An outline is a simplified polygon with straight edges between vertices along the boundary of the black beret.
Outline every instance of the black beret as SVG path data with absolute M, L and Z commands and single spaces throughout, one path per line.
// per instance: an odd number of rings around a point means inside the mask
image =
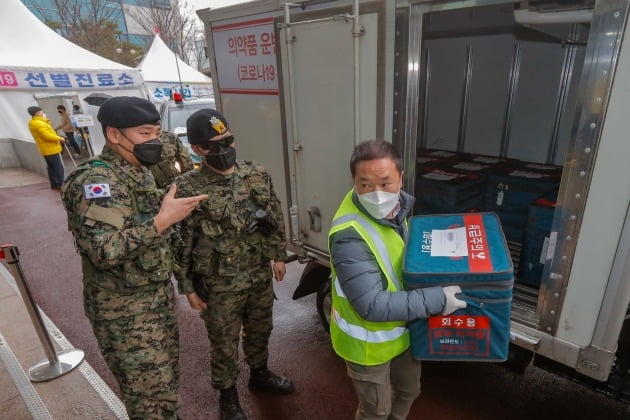
M 102 104 L 98 111 L 97 118 L 103 127 L 127 128 L 139 126 L 145 124 L 159 124 L 160 119 L 160 115 L 154 104 L 143 98 L 124 96 L 110 98 Z
M 186 121 L 187 131 L 186 135 L 190 144 L 203 144 L 213 137 L 220 135 L 226 132 L 229 128 L 228 123 L 224 116 L 216 110 L 210 108 L 206 108 L 197 111 L 190 116 Z
M 27 108 L 27 112 L 32 116 L 33 116 L 38 112 L 42 110 L 43 109 L 37 106 L 32 106 Z

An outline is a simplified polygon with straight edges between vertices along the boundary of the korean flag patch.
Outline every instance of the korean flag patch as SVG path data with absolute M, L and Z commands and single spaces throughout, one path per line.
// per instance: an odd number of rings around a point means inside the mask
M 108 183 L 101 183 L 97 184 L 89 184 L 83 185 L 84 193 L 84 197 L 89 200 L 91 199 L 111 197 L 110 186 Z

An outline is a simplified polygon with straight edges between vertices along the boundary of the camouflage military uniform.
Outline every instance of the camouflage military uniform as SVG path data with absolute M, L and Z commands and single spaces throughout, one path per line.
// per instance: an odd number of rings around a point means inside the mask
M 160 136 L 160 140 L 163 146 L 161 157 L 161 161 L 155 165 L 151 166 L 151 171 L 154 175 L 157 186 L 163 189 L 167 187 L 180 173 L 184 173 L 193 169 L 193 162 L 188 151 L 179 138 L 174 134 L 165 130 Z M 174 165 L 179 162 L 179 169 Z
M 270 177 L 264 168 L 249 161 L 236 160 L 234 174 L 224 175 L 214 172 L 205 165 L 199 170 L 192 171 L 177 178 L 178 194 L 185 196 L 208 194 L 210 198 L 200 203 L 198 209 L 181 224 L 181 248 L 178 254 L 175 273 L 181 293 L 188 294 L 194 292 L 193 279 L 203 282 L 208 292 L 206 300 L 209 308 L 200 314 L 206 326 L 211 344 L 211 366 L 213 387 L 224 390 L 235 385 L 238 373 L 238 347 L 241 324 L 243 328 L 243 348 L 248 365 L 253 369 L 266 366 L 268 355 L 267 345 L 272 328 L 272 315 L 273 297 L 271 260 L 282 261 L 286 260 L 286 244 L 281 207 L 273 189 Z M 255 206 L 264 210 L 277 222 L 274 231 L 263 234 L 260 230 L 250 234 L 247 229 L 252 220 L 252 210 Z
M 153 217 L 159 210 L 162 198 L 148 169 L 134 167 L 106 145 L 102 154 L 89 160 L 70 174 L 62 188 L 62 201 L 68 213 L 69 230 L 74 234 L 76 247 L 82 258 L 84 293 L 84 310 L 91 323 L 102 354 L 120 386 L 123 400 L 132 419 L 138 418 L 175 419 L 178 406 L 178 333 L 173 304 L 173 287 L 170 281 L 172 259 L 166 231 L 159 235 L 153 223 Z M 102 193 L 107 184 L 110 189 L 110 197 Z M 99 193 L 105 197 L 97 198 L 88 197 Z

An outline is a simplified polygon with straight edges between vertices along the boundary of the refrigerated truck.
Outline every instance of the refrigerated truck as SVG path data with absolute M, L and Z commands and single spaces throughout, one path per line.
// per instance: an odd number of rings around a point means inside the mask
M 533 360 L 536 365 L 588 382 L 614 396 L 630 398 L 630 340 L 627 321 L 630 296 L 630 224 L 628 220 L 630 189 L 630 45 L 627 28 L 629 0 L 513 1 L 509 0 L 405 1 L 297 1 L 261 0 L 218 9 L 198 10 L 206 30 L 209 61 L 217 106 L 226 116 L 236 137 L 239 157 L 256 160 L 268 168 L 284 206 L 289 241 L 299 260 L 307 264 L 293 298 L 317 293 L 317 307 L 325 325 L 328 320 L 330 302 L 329 261 L 327 236 L 335 210 L 352 184 L 348 160 L 356 143 L 377 137 L 392 141 L 403 153 L 405 190 L 414 192 L 417 150 L 436 149 L 562 166 L 561 179 L 539 287 L 516 281 L 511 316 L 511 362 L 522 370 Z

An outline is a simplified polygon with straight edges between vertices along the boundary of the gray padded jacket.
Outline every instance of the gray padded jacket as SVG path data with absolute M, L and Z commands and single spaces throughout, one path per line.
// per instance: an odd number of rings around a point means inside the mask
M 408 291 L 390 292 L 386 291 L 387 281 L 382 273 L 374 256 L 368 246 L 354 229 L 348 228 L 333 234 L 330 240 L 331 261 L 334 266 L 342 289 L 350 303 L 359 315 L 366 320 L 374 322 L 397 321 L 409 321 L 420 318 L 426 318 L 430 315 L 440 314 L 443 310 L 446 299 L 441 287 L 432 287 Z M 403 222 L 413 207 L 414 197 L 401 190 L 400 199 L 400 210 L 394 219 L 374 219 L 359 202 L 355 192 L 352 197 L 353 202 L 362 212 L 364 217 L 369 218 L 384 226 L 391 226 L 406 241 L 407 232 Z

